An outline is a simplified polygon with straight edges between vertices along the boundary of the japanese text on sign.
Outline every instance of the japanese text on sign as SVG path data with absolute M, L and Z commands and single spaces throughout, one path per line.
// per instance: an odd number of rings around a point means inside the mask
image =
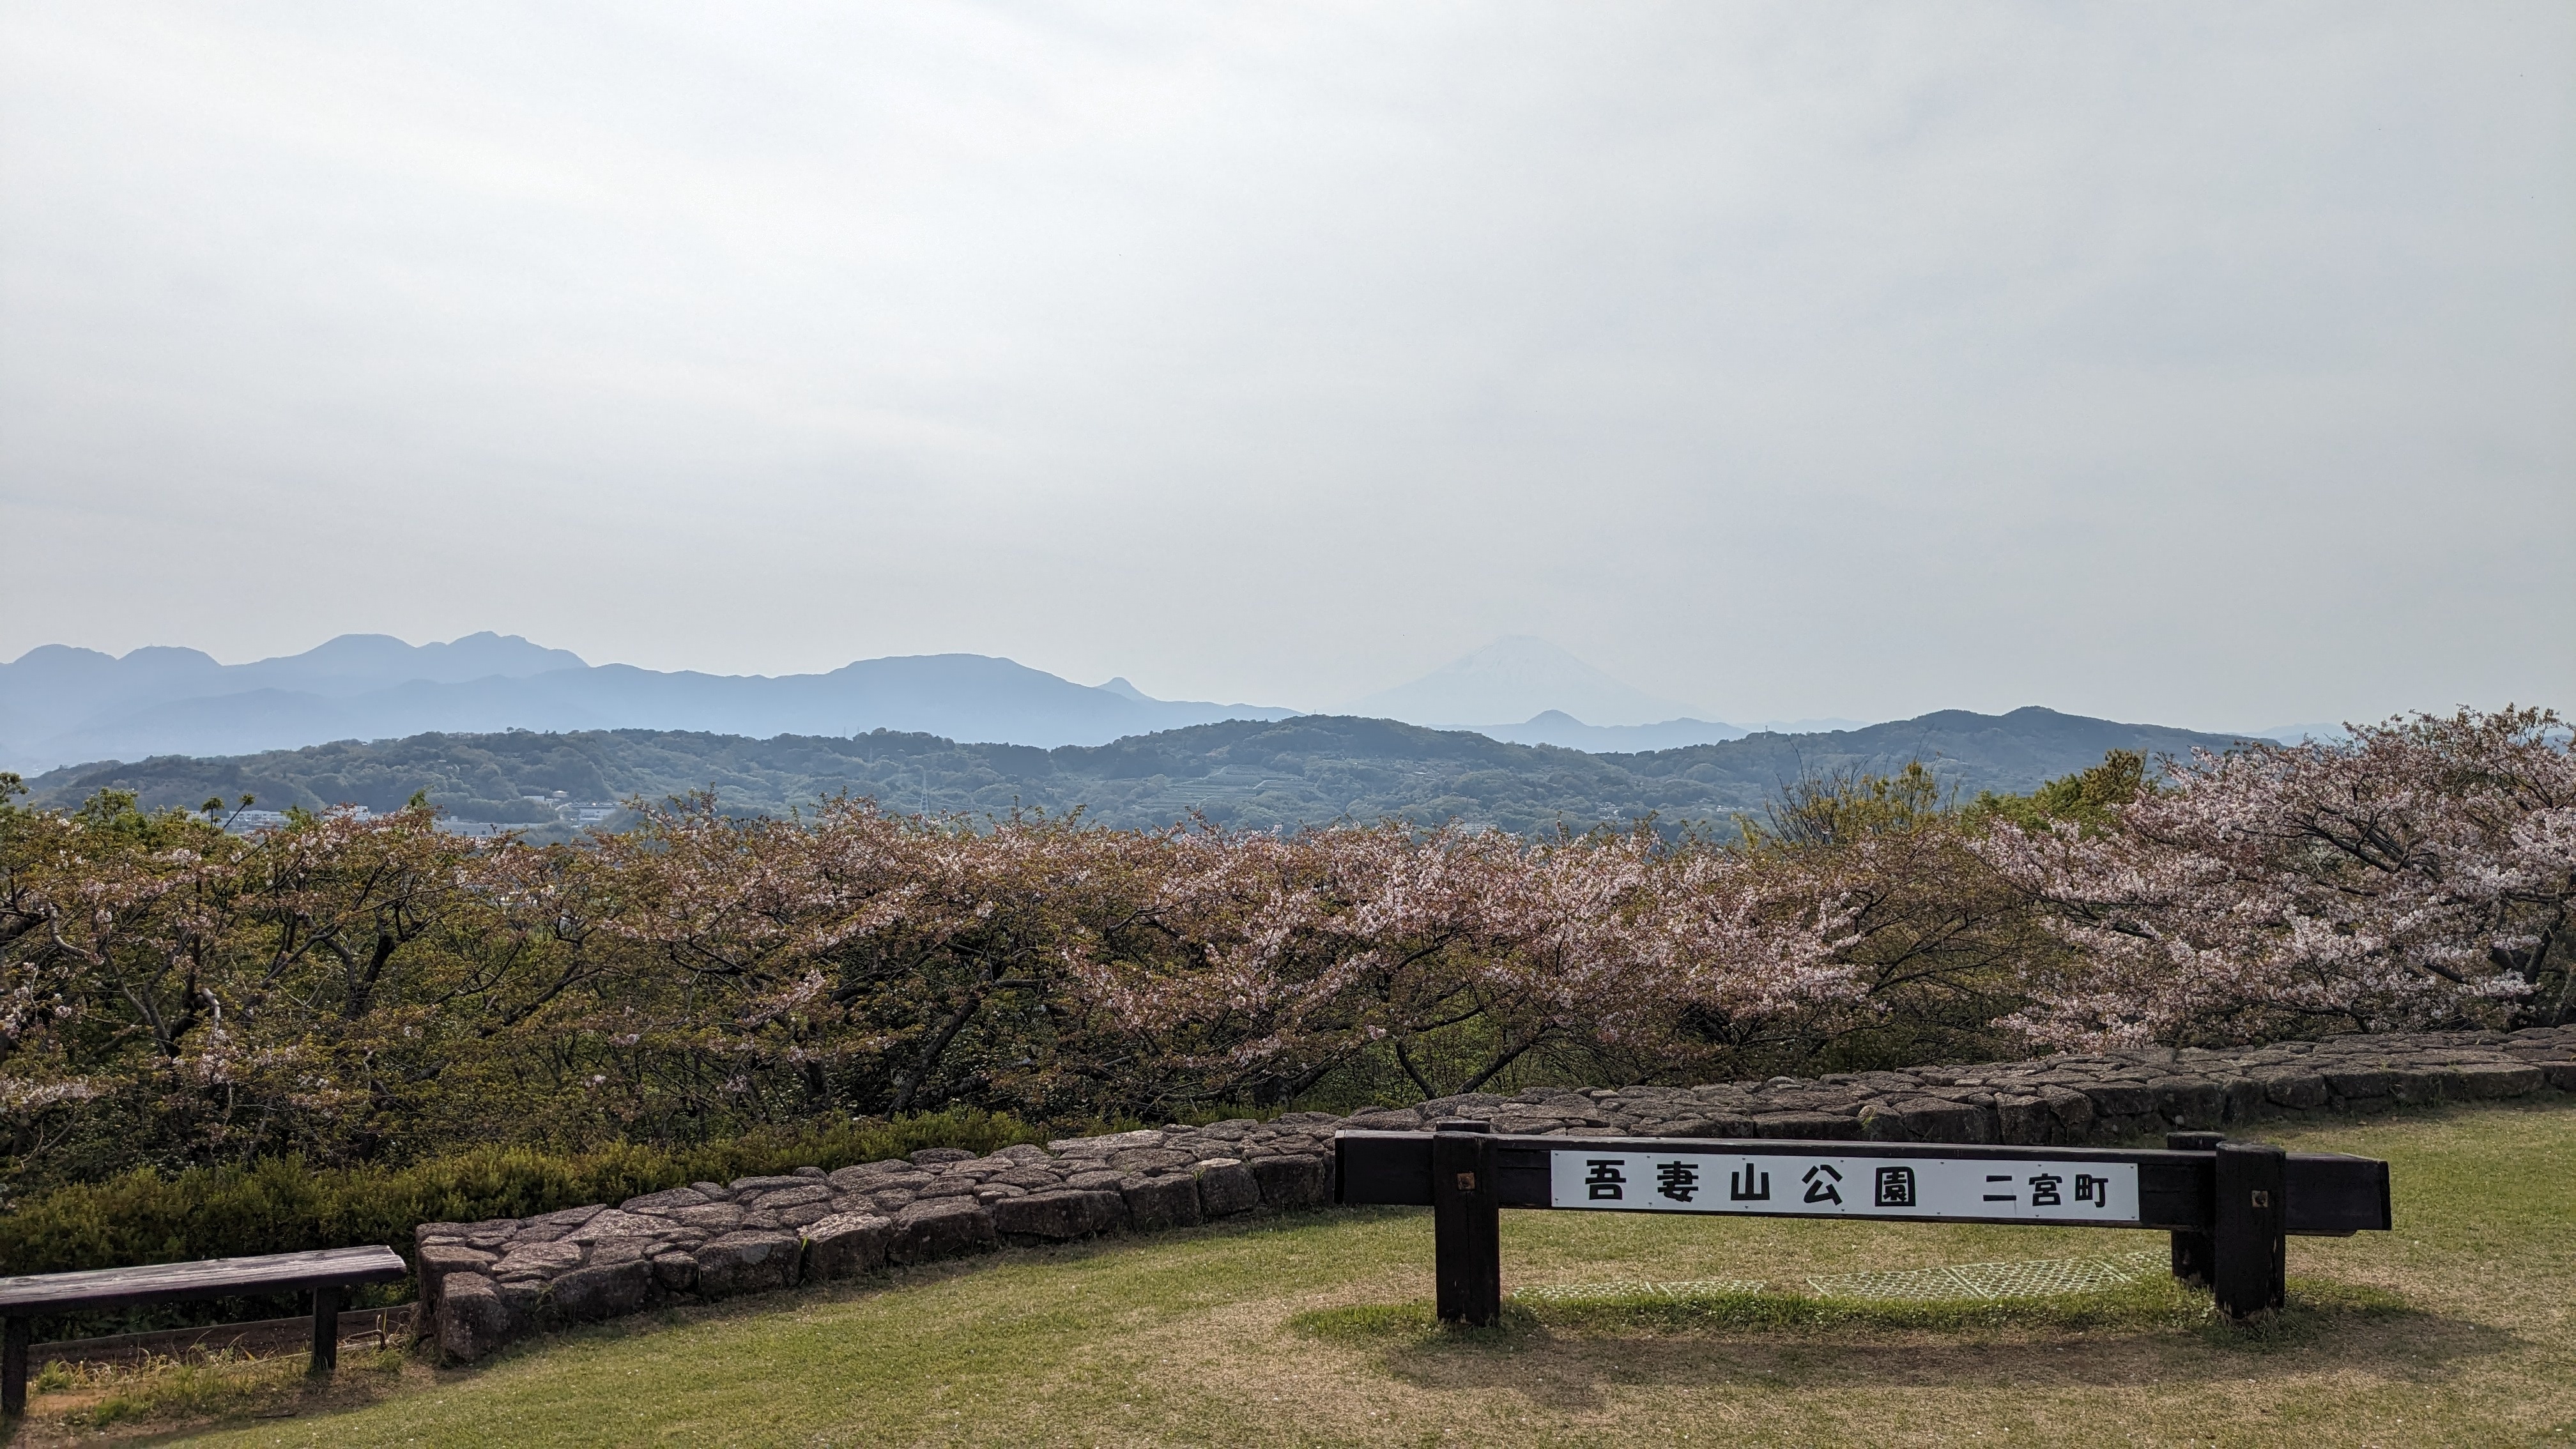
M 1950 1217 L 2116 1224 L 2139 1220 L 2137 1166 L 2118 1162 L 1875 1157 L 1862 1155 L 1654 1153 L 1554 1149 L 1551 1157 L 1551 1207 L 1613 1210 L 1939 1218 Z

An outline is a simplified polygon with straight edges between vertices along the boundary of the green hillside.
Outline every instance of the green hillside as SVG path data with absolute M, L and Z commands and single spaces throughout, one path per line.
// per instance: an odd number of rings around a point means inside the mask
M 1888 772 L 1919 758 L 1959 792 L 2019 792 L 2096 763 L 2111 748 L 2162 754 L 2228 746 L 2229 738 L 2024 709 L 1999 717 L 1952 711 L 1842 733 L 1772 735 L 1642 754 L 1598 755 L 1369 719 L 1320 716 L 1220 723 L 1052 750 L 880 731 L 853 737 L 780 736 L 763 740 L 703 733 L 629 730 L 566 733 L 432 734 L 215 759 L 177 757 L 66 767 L 29 781 L 37 803 L 72 804 L 100 789 L 134 790 L 152 808 L 253 794 L 262 806 L 397 808 L 419 790 L 459 819 L 535 823 L 554 817 L 521 797 L 561 791 L 574 800 L 649 800 L 710 787 L 731 810 L 782 813 L 837 792 L 874 797 L 891 809 L 1004 813 L 1016 805 L 1060 812 L 1082 807 L 1094 821 L 1118 826 L 1163 825 L 1197 810 L 1221 824 L 1259 828 L 1385 817 L 1461 821 L 1526 832 L 1655 816 L 1667 827 L 1722 825 L 1797 779 L 1847 769 Z

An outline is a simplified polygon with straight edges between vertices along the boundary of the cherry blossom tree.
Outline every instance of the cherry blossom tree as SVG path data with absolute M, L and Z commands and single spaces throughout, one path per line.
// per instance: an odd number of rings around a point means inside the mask
M 1740 859 L 1702 849 L 1670 850 L 1648 830 L 1536 842 L 1454 826 L 1426 832 L 1385 824 L 1278 836 L 1199 831 L 1169 840 L 1173 859 L 1151 911 L 1178 949 L 1150 958 L 1102 957 L 1086 973 L 1095 999 L 1155 1045 L 1148 1054 L 1201 1069 L 1209 1094 L 1289 1099 L 1368 1054 L 1382 1052 L 1414 1089 L 1431 1098 L 1478 1089 L 1534 1051 L 1602 1047 L 1660 1059 L 1694 1051 L 1693 1021 L 1761 1017 L 1849 991 L 1849 976 L 1829 960 L 1835 912 L 1783 897 L 1769 878 Z
M 2000 822 L 1979 846 L 1980 854 L 2042 907 L 2075 954 L 2065 968 L 2030 981 L 2031 1003 L 2009 1023 L 2042 1044 L 2250 1041 L 2303 1033 L 2564 1020 L 2568 1009 L 2569 908 L 2576 891 L 2576 770 L 2559 717 L 2541 709 L 2411 716 L 2353 729 L 2349 740 L 2197 753 L 2100 831 L 2064 823 L 2043 832 Z

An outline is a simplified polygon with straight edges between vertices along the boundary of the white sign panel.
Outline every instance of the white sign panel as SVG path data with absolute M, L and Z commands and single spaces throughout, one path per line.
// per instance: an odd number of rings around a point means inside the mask
M 1910 1218 L 1981 1218 L 2080 1224 L 2133 1224 L 2139 1219 L 2138 1168 L 2134 1163 L 1842 1155 L 1634 1152 L 1551 1150 L 1551 1207 L 1569 1209 Z

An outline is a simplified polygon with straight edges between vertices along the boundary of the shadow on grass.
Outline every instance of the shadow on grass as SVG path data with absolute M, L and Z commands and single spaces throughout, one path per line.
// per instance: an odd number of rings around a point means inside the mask
M 307 1356 L 299 1352 L 256 1357 L 220 1353 L 203 1358 L 151 1361 L 138 1366 L 52 1366 L 31 1380 L 30 1414 L 0 1429 L 0 1445 L 48 1445 L 85 1442 L 166 1443 L 227 1422 L 290 1418 L 365 1407 L 399 1387 L 405 1349 L 343 1351 L 337 1375 L 316 1380 L 305 1373 Z
M 1310 1311 L 1290 1320 L 1300 1336 L 1376 1351 L 1387 1374 L 1425 1387 L 1510 1389 L 1551 1408 L 1578 1409 L 1600 1403 L 1604 1386 L 1894 1387 L 1969 1383 L 2086 1386 L 2182 1385 L 2314 1373 L 2323 1363 L 2405 1381 L 2442 1377 L 2451 1362 L 2496 1353 L 2514 1340 L 2507 1332 L 2417 1309 L 2381 1290 L 2294 1278 L 2287 1309 L 2240 1325 L 2218 1314 L 2208 1295 L 2159 1278 L 2100 1293 L 2006 1301 L 1870 1302 L 1759 1292 L 1506 1303 L 1503 1325 L 1490 1329 L 1442 1328 L 1427 1303 L 1369 1304 Z

